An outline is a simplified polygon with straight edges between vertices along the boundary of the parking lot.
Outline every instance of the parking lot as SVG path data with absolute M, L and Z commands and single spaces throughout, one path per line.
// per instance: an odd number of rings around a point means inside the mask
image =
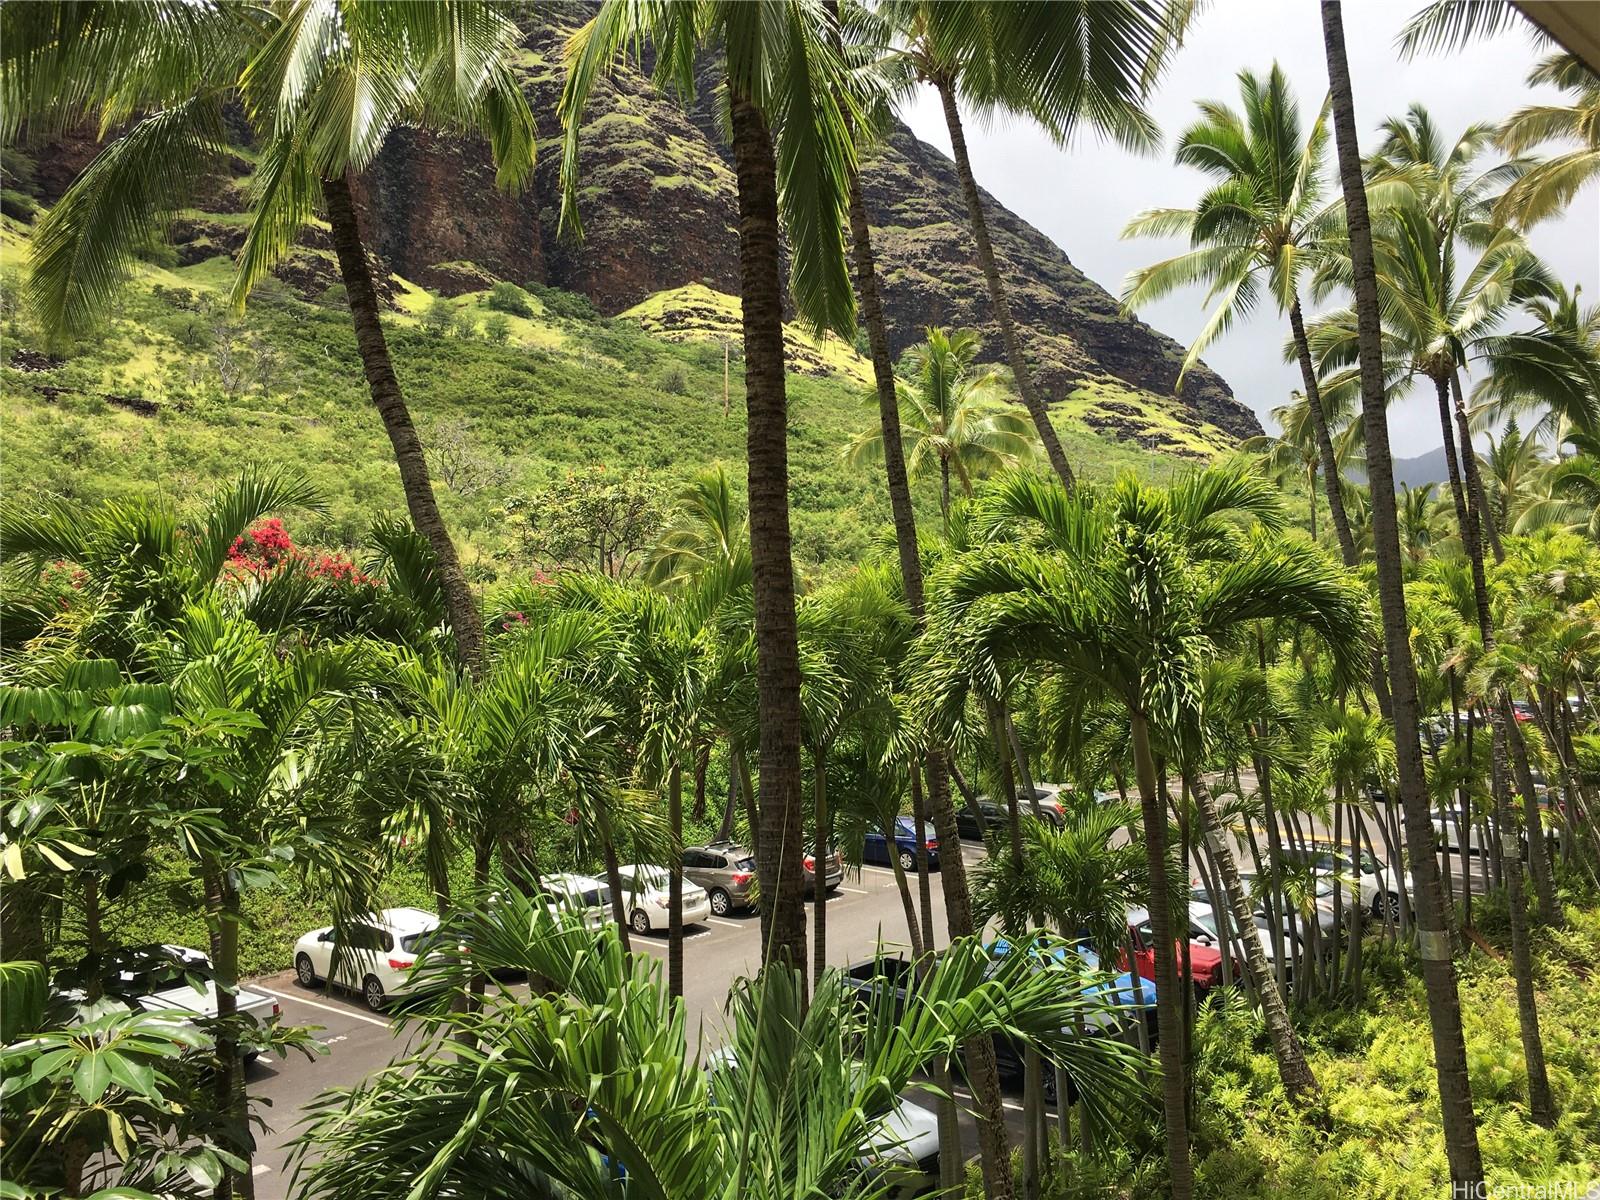
M 248 1069 L 249 1092 L 259 1106 L 268 1130 L 257 1135 L 256 1184 L 258 1200 L 280 1200 L 289 1193 L 288 1153 L 303 1106 L 325 1088 L 356 1084 L 410 1048 L 406 1029 L 368 1011 L 358 996 L 331 988 L 305 989 L 289 970 L 252 980 L 249 986 L 280 1001 L 285 1023 L 324 1026 L 319 1035 L 329 1052 L 310 1062 L 297 1055 L 286 1060 L 262 1059 Z M 754 912 L 709 918 L 705 924 L 685 931 L 685 1000 L 690 1044 L 699 1037 L 707 1048 L 722 1044 L 726 1027 L 722 1007 L 732 980 L 757 970 L 760 960 L 760 921 Z M 840 967 L 872 956 L 878 946 L 902 947 L 907 943 L 904 912 L 891 869 L 868 866 L 849 874 L 828 901 L 828 959 Z M 932 880 L 933 921 L 938 944 L 947 943 L 942 883 L 936 874 Z M 668 946 L 665 934 L 633 935 L 633 947 L 666 960 Z M 983 859 L 983 848 L 968 844 L 963 851 L 969 865 Z M 968 1150 L 976 1152 L 975 1135 L 966 1121 Z M 1010 1116 L 1017 1117 L 1021 1105 L 1009 1098 Z

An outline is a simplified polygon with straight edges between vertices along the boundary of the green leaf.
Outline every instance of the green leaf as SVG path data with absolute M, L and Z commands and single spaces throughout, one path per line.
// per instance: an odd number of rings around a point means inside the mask
M 85 1104 L 93 1105 L 99 1103 L 112 1080 L 111 1070 L 103 1051 L 90 1051 L 80 1061 L 74 1073 L 73 1083 L 76 1091 Z

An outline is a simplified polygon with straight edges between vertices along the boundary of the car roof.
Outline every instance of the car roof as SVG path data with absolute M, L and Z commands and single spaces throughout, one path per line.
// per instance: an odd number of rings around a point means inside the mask
M 603 885 L 602 881 L 593 877 L 572 873 L 554 873 L 543 876 L 544 882 L 565 889 L 581 889 Z
M 432 912 L 413 907 L 401 907 L 381 910 L 378 915 L 382 923 L 398 930 L 424 930 L 436 927 L 439 923 L 439 917 Z
M 685 849 L 704 850 L 733 855 L 750 855 L 754 853 L 741 844 L 730 840 L 715 840 L 699 846 L 690 846 Z

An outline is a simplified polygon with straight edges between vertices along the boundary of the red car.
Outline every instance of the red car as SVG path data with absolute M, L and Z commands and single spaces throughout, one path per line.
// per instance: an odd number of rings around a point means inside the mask
M 1188 932 L 1189 960 L 1193 983 L 1196 989 L 1204 991 L 1218 986 L 1222 979 L 1222 953 L 1210 943 L 1209 935 L 1189 923 L 1185 912 L 1181 917 Z M 1134 946 L 1135 968 L 1141 978 L 1155 981 L 1155 949 L 1151 919 L 1146 909 L 1134 909 L 1128 915 L 1129 932 Z M 1182 943 L 1175 939 L 1173 950 L 1180 976 L 1183 970 Z M 1124 951 L 1119 957 L 1119 965 L 1125 970 L 1129 969 Z

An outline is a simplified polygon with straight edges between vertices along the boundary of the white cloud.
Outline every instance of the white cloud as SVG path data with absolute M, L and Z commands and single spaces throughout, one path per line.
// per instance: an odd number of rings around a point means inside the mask
M 1191 204 L 1204 184 L 1204 176 L 1171 163 L 1169 150 L 1147 158 L 1086 138 L 1062 152 L 1032 126 L 1015 122 L 967 131 L 978 183 L 1059 244 L 1079 268 L 1115 294 L 1127 272 L 1181 248 L 1179 243 L 1119 240 L 1128 217 L 1149 206 Z M 1555 99 L 1560 93 L 1526 86 L 1526 74 L 1544 53 L 1521 33 L 1509 33 L 1454 54 L 1401 60 L 1394 47 L 1399 28 L 1422 0 L 1352 0 L 1344 5 L 1347 45 L 1364 148 L 1370 148 L 1378 122 L 1420 100 L 1449 137 L 1476 121 L 1498 121 L 1521 106 Z M 1318 5 L 1307 1 L 1221 0 L 1204 10 L 1150 105 L 1169 145 L 1195 117 L 1195 101 L 1214 97 L 1238 105 L 1237 72 L 1245 68 L 1263 72 L 1276 58 L 1296 88 L 1308 124 L 1327 87 Z M 1262 418 L 1298 385 L 1298 371 L 1281 362 L 1280 349 L 1287 323 L 1265 304 L 1249 321 L 1238 324 L 1205 357 Z M 1589 186 L 1562 220 L 1537 228 L 1532 237 L 1536 249 L 1565 281 L 1582 284 L 1588 297 L 1600 300 L 1600 188 Z M 1441 442 L 1436 411 L 1426 398 L 1412 397 L 1393 404 L 1390 415 L 1392 441 L 1399 455 L 1420 454 Z M 1204 320 L 1198 288 L 1151 306 L 1139 315 L 1182 342 L 1194 337 Z M 927 88 L 901 114 L 918 136 L 948 152 L 949 142 L 937 97 Z

